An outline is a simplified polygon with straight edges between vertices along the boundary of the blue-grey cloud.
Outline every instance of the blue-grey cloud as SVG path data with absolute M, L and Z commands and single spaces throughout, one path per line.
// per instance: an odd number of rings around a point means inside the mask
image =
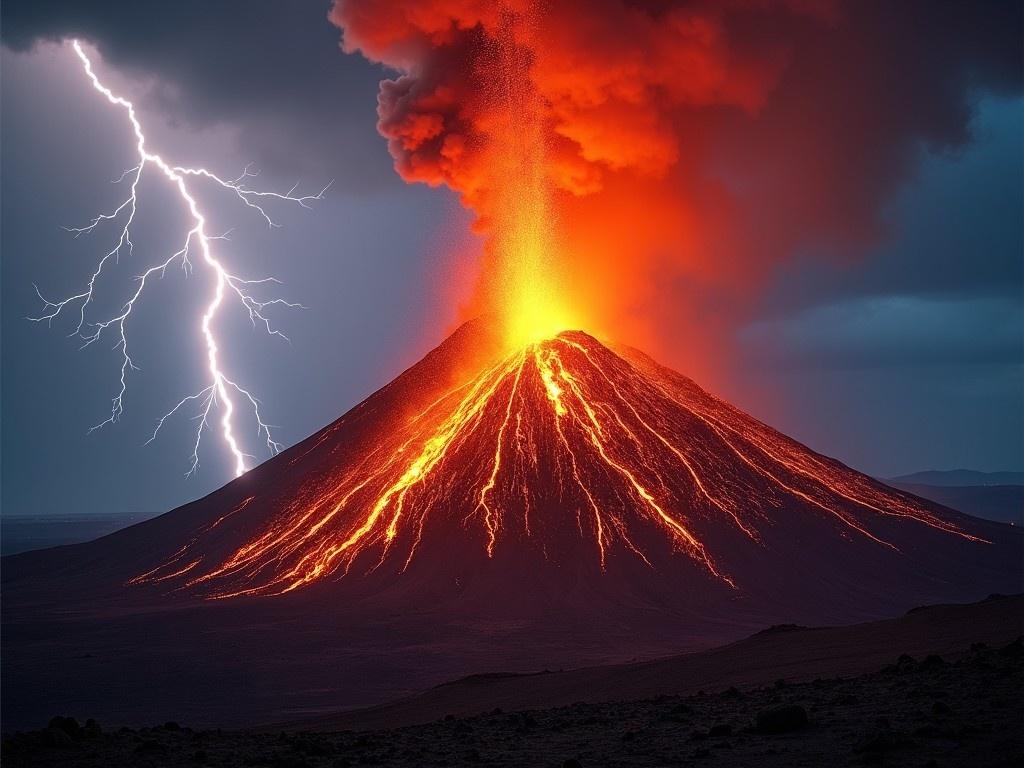
M 755 350 L 756 357 L 787 365 L 811 365 L 838 368 L 897 367 L 905 369 L 937 365 L 1014 364 L 1024 359 L 1024 303 L 1010 298 L 984 298 L 962 299 L 925 297 L 909 295 L 884 295 L 861 297 L 805 308 L 785 317 L 754 322 L 740 332 L 741 340 Z

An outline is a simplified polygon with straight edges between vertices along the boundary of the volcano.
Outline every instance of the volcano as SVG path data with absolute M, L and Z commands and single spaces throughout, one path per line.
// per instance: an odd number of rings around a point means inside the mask
M 1022 536 L 1016 528 L 971 518 L 886 486 L 790 439 L 638 352 L 572 330 L 508 352 L 489 323 L 474 320 L 414 366 L 323 430 L 202 500 L 91 543 L 4 558 L 5 711 L 28 711 L 21 690 L 46 713 L 69 695 L 109 708 L 120 721 L 176 703 L 212 723 L 281 719 L 321 709 L 370 704 L 463 674 L 619 661 L 707 646 L 777 623 L 844 623 L 885 616 L 928 602 L 963 601 L 1020 589 Z M 92 693 L 113 670 L 134 698 L 113 704 Z M 54 639 L 41 651 L 37 642 L 44 625 Z

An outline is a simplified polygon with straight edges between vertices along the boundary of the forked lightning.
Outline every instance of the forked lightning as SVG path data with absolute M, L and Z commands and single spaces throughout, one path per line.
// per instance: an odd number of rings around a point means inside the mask
M 83 348 L 99 340 L 106 333 L 113 334 L 121 357 L 118 390 L 112 401 L 109 415 L 89 431 L 114 423 L 123 415 L 130 371 L 138 370 L 129 348 L 126 324 L 151 278 L 162 278 L 169 267 L 177 262 L 187 275 L 194 271 L 190 255 L 198 254 L 213 280 L 212 294 L 198 323 L 205 346 L 208 383 L 202 390 L 183 398 L 158 420 L 149 442 L 153 440 L 170 417 L 190 405 L 198 405 L 198 421 L 188 474 L 194 473 L 199 465 L 199 451 L 204 432 L 209 428 L 217 407 L 221 436 L 231 458 L 235 476 L 245 473 L 248 454 L 243 451 L 233 426 L 237 399 L 249 406 L 259 435 L 272 455 L 282 450 L 261 414 L 259 401 L 252 393 L 227 375 L 219 355 L 221 345 L 214 326 L 226 298 L 240 302 L 254 326 L 261 325 L 268 334 L 287 338 L 273 324 L 266 311 L 271 306 L 298 308 L 302 305 L 280 298 L 262 300 L 252 293 L 253 286 L 280 282 L 273 277 L 249 280 L 230 272 L 214 252 L 213 241 L 225 239 L 227 235 L 211 235 L 207 230 L 208 223 L 193 192 L 192 184 L 199 179 L 221 188 L 263 218 L 268 227 L 277 226 L 264 206 L 269 202 L 288 202 L 307 208 L 312 201 L 322 199 L 329 185 L 315 195 L 297 195 L 297 185 L 282 193 L 249 188 L 247 181 L 257 175 L 246 168 L 238 178 L 225 179 L 207 169 L 177 166 L 147 148 L 143 127 L 132 102 L 112 92 L 96 75 L 91 60 L 77 39 L 71 44 L 93 88 L 112 105 L 124 109 L 134 134 L 137 163 L 116 181 L 130 183 L 130 193 L 113 211 L 98 215 L 85 226 L 68 229 L 76 236 L 89 234 L 107 222 L 121 223 L 115 246 L 99 259 L 85 287 L 78 293 L 59 300 L 49 300 L 35 287 L 43 306 L 40 314 L 29 319 L 49 324 L 65 311 L 78 312 L 73 334 L 83 338 Z M 152 168 L 176 191 L 192 220 L 181 247 L 162 260 L 150 265 L 138 276 L 128 299 L 115 314 L 100 320 L 86 321 L 99 282 L 110 262 L 133 253 L 132 228 L 139 205 L 139 185 L 145 171 Z

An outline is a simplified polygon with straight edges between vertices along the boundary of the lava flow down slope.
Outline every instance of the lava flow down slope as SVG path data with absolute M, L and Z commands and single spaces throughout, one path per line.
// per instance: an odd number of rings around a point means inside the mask
M 909 556 L 927 536 L 970 554 L 984 554 L 991 541 L 966 520 L 939 511 L 812 452 L 708 394 L 688 380 L 631 351 L 617 353 L 584 332 L 566 332 L 489 361 L 422 407 L 380 415 L 374 397 L 295 453 L 269 495 L 258 487 L 160 563 L 127 581 L 129 585 L 158 585 L 212 599 L 284 594 L 321 582 L 364 579 L 449 580 L 452 586 L 481 577 L 478 569 L 533 569 L 544 563 L 559 570 L 588 570 L 593 579 L 612 578 L 618 571 L 668 572 L 689 579 L 673 587 L 745 595 L 786 577 L 766 574 L 756 561 L 778 556 L 812 563 L 826 552 L 834 570 L 855 568 L 831 549 L 857 553 L 858 569 Z M 955 563 L 947 562 L 936 570 L 914 562 L 921 586 Z M 355 451 L 347 438 L 369 420 L 377 423 Z
M 731 640 L 775 622 L 840 623 L 893 614 L 923 603 L 977 599 L 993 592 L 1020 591 L 1022 538 L 1018 529 L 971 518 L 897 491 L 800 445 L 634 350 L 606 345 L 584 332 L 568 331 L 500 355 L 487 322 L 469 322 L 416 365 L 323 430 L 202 500 L 95 542 L 4 559 L 7 688 L 40 690 L 39 674 L 53 676 L 53 703 L 73 679 L 94 687 L 104 672 L 99 660 L 69 669 L 38 663 L 33 678 L 22 674 L 25 658 L 39 659 L 32 642 L 38 622 L 63 622 L 61 649 L 99 658 L 131 637 L 145 637 L 131 650 L 142 690 L 154 668 L 168 668 L 160 702 L 179 690 L 184 706 L 198 706 L 182 680 L 236 674 L 220 687 L 205 685 L 204 716 L 221 723 L 243 690 L 255 709 L 247 716 L 266 719 L 316 707 L 368 704 L 461 674 L 567 666 L 648 656 Z

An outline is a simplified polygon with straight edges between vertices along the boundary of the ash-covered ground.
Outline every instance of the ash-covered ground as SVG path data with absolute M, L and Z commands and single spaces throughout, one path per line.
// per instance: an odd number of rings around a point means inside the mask
M 297 731 L 275 732 L 193 730 L 175 723 L 140 729 L 103 730 L 101 725 L 56 717 L 44 730 L 6 735 L 3 745 L 4 766 L 269 766 L 273 768 L 342 768 L 358 766 L 551 766 L 555 768 L 590 768 L 594 766 L 675 766 L 679 765 L 766 766 L 884 765 L 891 766 L 1015 766 L 1024 764 L 1024 717 L 1021 706 L 1024 683 L 1024 644 L 1021 639 L 998 649 L 978 644 L 958 655 L 918 659 L 902 656 L 875 673 L 849 678 L 721 691 L 516 712 L 499 711 L 459 719 L 441 712 L 434 723 L 387 730 L 324 732 Z

